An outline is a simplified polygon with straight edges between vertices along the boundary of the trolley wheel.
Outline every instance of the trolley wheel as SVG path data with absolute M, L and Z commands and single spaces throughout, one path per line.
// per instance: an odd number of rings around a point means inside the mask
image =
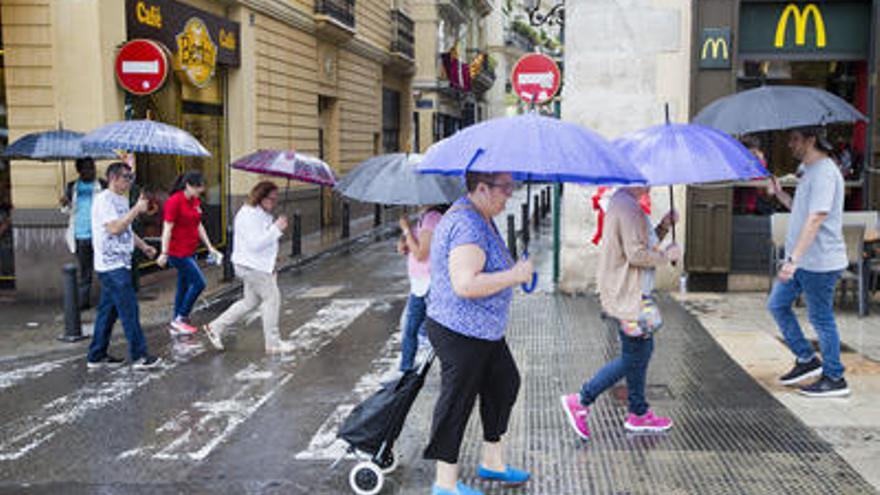
M 385 475 L 389 474 L 395 471 L 399 465 L 399 457 L 395 455 L 393 451 L 388 451 L 382 459 L 377 459 L 376 463 L 380 468 Z
M 359 495 L 376 495 L 381 491 L 384 481 L 384 475 L 380 467 L 371 462 L 365 461 L 357 464 L 351 469 L 349 477 L 349 483 L 353 491 Z

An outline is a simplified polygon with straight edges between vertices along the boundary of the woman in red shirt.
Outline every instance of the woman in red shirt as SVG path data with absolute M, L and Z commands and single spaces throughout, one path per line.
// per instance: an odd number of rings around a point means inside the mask
M 204 179 L 200 171 L 188 171 L 178 177 L 164 206 L 161 252 L 156 262 L 163 268 L 169 264 L 178 270 L 178 283 L 174 306 L 174 315 L 170 325 L 172 334 L 193 334 L 198 330 L 189 323 L 189 315 L 198 297 L 206 285 L 205 278 L 194 258 L 200 240 L 218 259 L 222 255 L 213 247 L 201 221 L 202 213 L 199 196 L 205 191 Z

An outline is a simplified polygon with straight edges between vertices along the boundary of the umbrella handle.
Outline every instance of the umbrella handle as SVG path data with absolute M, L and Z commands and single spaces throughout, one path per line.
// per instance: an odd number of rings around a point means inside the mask
M 530 294 L 535 290 L 538 280 L 538 276 L 537 272 L 533 272 L 532 279 L 530 283 L 525 283 L 521 284 L 521 288 L 526 294 Z M 528 252 L 524 250 L 522 257 L 523 261 L 524 260 L 528 259 Z

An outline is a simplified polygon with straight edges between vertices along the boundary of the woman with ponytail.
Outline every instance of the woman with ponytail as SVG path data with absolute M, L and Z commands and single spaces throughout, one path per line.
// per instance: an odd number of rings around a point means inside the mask
M 213 246 L 202 223 L 202 211 L 199 197 L 205 190 L 204 179 L 200 171 L 190 170 L 178 177 L 164 206 L 161 242 L 161 253 L 156 262 L 163 268 L 170 265 L 178 271 L 178 282 L 174 305 L 174 313 L 170 326 L 172 335 L 193 334 L 198 330 L 189 323 L 189 315 L 196 301 L 206 285 L 205 278 L 194 258 L 200 240 L 217 259 L 222 256 Z

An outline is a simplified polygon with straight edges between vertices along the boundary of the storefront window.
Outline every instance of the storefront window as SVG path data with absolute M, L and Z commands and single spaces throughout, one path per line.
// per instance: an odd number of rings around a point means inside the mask
M 0 159 L 0 288 L 7 288 L 12 286 L 14 282 L 13 237 L 11 216 L 12 208 L 10 169 L 9 161 Z M 0 154 L 4 151 L 8 143 L 8 117 L 6 101 L 5 74 L 4 67 L 4 48 L 2 42 L 2 18 L 0 18 Z

